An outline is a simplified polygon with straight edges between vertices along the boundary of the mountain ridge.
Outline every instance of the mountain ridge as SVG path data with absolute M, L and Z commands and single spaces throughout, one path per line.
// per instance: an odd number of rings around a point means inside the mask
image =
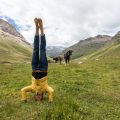
M 0 57 L 1 55 L 0 63 L 15 63 L 26 62 L 31 60 L 32 47 L 31 47 L 30 43 L 28 43 L 22 35 L 11 25 L 7 22 L 3 20 L 0 19 Z
M 6 21 L 2 19 L 0 19 L 0 29 L 6 33 L 8 33 L 14 36 L 15 37 L 17 37 L 22 41 L 29 45 L 30 45 L 30 43 L 26 41 L 24 37 L 22 37 L 24 36 L 20 34 L 16 29 L 16 28 Z
M 113 36 L 105 35 L 98 35 L 94 37 L 90 37 L 84 40 L 80 40 L 80 41 L 64 50 L 61 54 L 63 54 L 70 49 L 74 51 L 72 57 L 70 58 L 74 59 L 87 55 L 91 54 L 100 49 L 105 48 L 103 47 L 108 46 L 112 44 L 116 44 L 115 43 L 116 40 L 118 43 L 118 39 L 120 42 L 120 32 L 119 32 Z

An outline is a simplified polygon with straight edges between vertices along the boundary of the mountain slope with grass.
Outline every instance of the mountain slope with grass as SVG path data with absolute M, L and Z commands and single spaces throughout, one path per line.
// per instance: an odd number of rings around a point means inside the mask
M 72 60 L 76 63 L 81 64 L 85 63 L 85 64 L 90 61 L 93 61 L 93 63 L 96 61 L 100 61 L 104 63 L 105 61 L 106 65 L 108 61 L 108 65 L 110 62 L 112 67 L 113 64 L 113 66 L 119 64 L 118 60 L 119 62 L 120 60 L 120 32 L 119 32 L 114 36 L 113 36 L 110 42 L 110 43 L 96 51 L 95 51 L 92 53 L 85 56 L 82 56 L 74 60 Z M 117 60 L 117 64 L 116 62 Z
M 113 36 L 109 45 L 106 45 L 106 46 L 102 48 L 97 51 L 93 52 L 92 54 L 88 55 L 90 58 L 94 58 L 107 57 L 112 57 L 116 59 L 116 58 L 120 58 L 120 32 L 119 32 L 114 36 Z
M 28 43 L 22 35 L 17 31 L 15 27 L 6 21 L 2 19 L 0 19 L 0 30 L 5 31 L 3 32 L 8 33 L 20 39 L 20 41 L 22 41 L 27 44 L 30 45 L 30 43 Z
M 7 22 L 1 19 L 0 20 L 0 57 L 1 55 L 0 59 L 0 63 L 11 63 L 26 62 L 30 61 L 31 58 L 32 48 L 31 46 L 19 32 L 11 25 Z
M 74 51 L 72 57 L 70 58 L 76 59 L 74 58 L 79 58 L 79 57 L 87 55 L 92 53 L 100 49 L 101 48 L 105 47 L 107 45 L 111 42 L 112 37 L 111 36 L 103 35 L 99 35 L 95 37 L 91 37 L 87 39 L 79 41 L 79 42 L 64 50 L 62 54 L 71 49 L 72 50 Z

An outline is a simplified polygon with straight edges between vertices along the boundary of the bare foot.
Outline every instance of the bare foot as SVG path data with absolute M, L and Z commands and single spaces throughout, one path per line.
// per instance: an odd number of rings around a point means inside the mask
M 37 17 L 36 19 L 35 17 L 34 21 L 37 28 L 39 28 L 38 21 Z
M 39 30 L 38 19 L 36 17 L 34 20 L 36 28 L 36 30 L 35 35 L 39 35 Z
M 38 18 L 38 22 L 40 29 L 43 27 L 43 23 L 41 18 Z
M 41 34 L 44 34 L 43 27 L 43 23 L 41 18 L 38 18 L 38 24 L 41 31 Z

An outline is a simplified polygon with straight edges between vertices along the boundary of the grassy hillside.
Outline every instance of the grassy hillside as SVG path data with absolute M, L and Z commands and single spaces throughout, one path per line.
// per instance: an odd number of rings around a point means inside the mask
M 0 36 L 0 57 L 1 55 L 0 59 L 0 63 L 16 63 L 30 61 L 31 57 L 32 49 L 31 47 L 27 45 L 23 45 L 19 43 L 14 40 L 16 38 L 8 36 L 7 38 L 7 36 L 5 37 Z
M 103 57 L 107 57 L 105 56 L 115 58 L 120 58 L 120 44 L 116 44 L 118 45 L 113 45 L 107 46 L 95 52 L 94 52 L 91 54 L 87 56 L 85 56 L 86 58 L 91 59 L 95 59 Z M 83 58 L 81 57 L 80 59 L 83 59 L 84 57 Z
M 67 53 L 65 52 L 69 50 L 72 49 L 74 51 L 71 57 L 73 59 L 88 55 L 102 48 L 104 48 L 104 47 L 109 45 L 110 43 L 111 45 L 111 37 L 109 36 L 104 35 L 102 36 L 103 35 L 99 35 L 95 37 L 91 37 L 87 39 L 81 41 L 66 49 L 64 49 L 66 50 L 62 52 L 65 53 Z
M 89 44 L 89 48 L 87 49 L 84 50 L 86 50 L 88 54 L 85 55 L 85 54 L 82 55 L 75 60 L 77 62 L 81 61 L 84 62 L 87 60 L 94 59 L 98 59 L 98 58 L 100 59 L 104 57 L 107 58 L 105 57 L 115 58 L 113 59 L 120 58 L 120 32 L 119 32 L 113 37 L 112 38 L 109 42 L 105 42 L 107 43 L 103 45 L 102 44 L 101 47 L 97 47 L 100 46 L 100 44 L 102 43 L 98 44 L 98 46 L 94 44 L 96 46 L 92 47 L 90 42 Z M 78 52 L 74 53 L 73 56 L 74 58 L 74 55 L 78 54 L 79 57 L 80 53 Z M 83 50 L 82 51 L 85 49 L 83 47 Z M 86 46 L 82 46 L 84 47 Z M 96 51 L 95 49 L 96 47 Z M 81 48 L 82 50 L 82 47 Z M 94 51 L 91 51 L 92 50 Z
M 53 87 L 55 91 L 55 97 L 52 103 L 47 103 L 47 94 L 45 94 L 45 100 L 42 102 L 37 102 L 33 100 L 33 93 L 28 94 L 28 102 L 23 104 L 20 100 L 20 89 L 23 87 L 31 84 L 31 66 L 28 64 L 14 64 L 10 66 L 6 65 L 0 65 L 0 76 L 1 74 L 0 81 L 1 86 L 0 89 L 0 116 L 1 120 L 27 120 L 25 119 L 34 120 L 119 120 L 120 118 L 120 58 L 114 59 L 115 58 L 106 57 L 98 61 L 94 60 L 90 60 L 83 64 L 79 64 L 75 62 L 73 62 L 68 66 L 61 65 L 57 64 L 49 64 L 49 72 L 48 76 L 49 80 L 48 81 L 49 85 Z
M 94 59 L 98 60 L 96 59 L 100 60 L 99 59 L 107 58 L 105 57 L 109 58 L 107 57 L 115 59 L 119 58 L 120 60 L 120 43 L 118 43 L 117 40 L 116 41 L 98 50 L 90 54 L 76 59 L 75 61 L 77 62 L 82 61 L 83 62 L 88 61 L 92 59 L 96 60 Z M 117 42 L 117 44 L 115 43 Z

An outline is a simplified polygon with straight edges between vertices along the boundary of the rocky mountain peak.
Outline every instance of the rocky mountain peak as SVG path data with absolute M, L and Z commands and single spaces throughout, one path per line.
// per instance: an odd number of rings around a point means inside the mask
M 84 40 L 81 40 L 77 43 L 80 44 L 86 44 L 94 42 L 104 42 L 108 41 L 112 39 L 112 37 L 107 35 L 98 35 L 94 37 L 90 37 Z
M 0 28 L 1 30 L 14 36 L 20 38 L 18 39 L 22 39 L 20 40 L 24 42 L 27 44 L 29 44 L 21 34 L 17 31 L 15 27 L 14 27 L 6 21 L 2 19 L 0 19 Z
M 98 35 L 95 37 L 93 38 L 100 38 L 107 39 L 111 39 L 113 37 L 106 35 Z

